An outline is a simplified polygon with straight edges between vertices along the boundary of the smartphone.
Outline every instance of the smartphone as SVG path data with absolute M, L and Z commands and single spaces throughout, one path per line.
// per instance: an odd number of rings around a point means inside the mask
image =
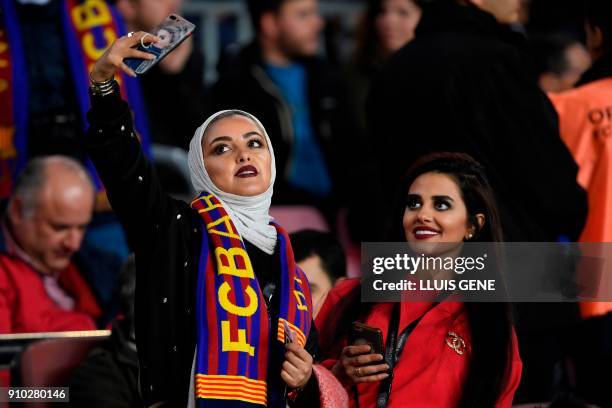
M 366 344 L 371 346 L 371 353 L 384 355 L 383 340 L 382 330 L 364 324 L 360 322 L 353 322 L 349 335 L 349 339 L 348 340 L 350 345 L 362 345 Z
M 283 320 L 284 337 L 284 343 L 287 344 L 292 343 L 294 340 L 295 335 L 291 329 L 290 328 L 288 324 L 285 320 Z
M 140 44 L 136 47 L 138 50 L 152 54 L 157 57 L 153 60 L 147 60 L 136 58 L 125 58 L 124 63 L 132 69 L 136 74 L 141 75 L 145 73 L 173 50 L 193 33 L 196 26 L 179 15 L 171 14 L 158 26 L 150 32 L 158 37 L 160 41 L 152 43 L 145 47 Z

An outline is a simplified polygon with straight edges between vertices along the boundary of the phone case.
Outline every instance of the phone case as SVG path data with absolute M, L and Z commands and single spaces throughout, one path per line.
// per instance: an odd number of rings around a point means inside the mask
M 144 74 L 193 33 L 196 26 L 182 17 L 175 14 L 170 14 L 159 26 L 150 32 L 161 39 L 156 43 L 152 43 L 146 48 L 139 44 L 137 49 L 155 55 L 156 59 L 152 60 L 148 60 L 133 58 L 124 59 L 124 63 L 131 68 L 136 74 L 140 75 Z
M 377 328 L 371 327 L 360 322 L 354 322 L 349 335 L 349 345 L 358 345 L 367 344 L 371 346 L 372 350 L 371 352 L 375 354 L 380 354 L 384 355 L 383 341 L 382 338 L 382 331 Z
M 294 332 L 292 331 L 287 322 L 283 320 L 284 338 L 284 343 L 286 344 L 294 342 L 294 338 L 295 336 Z

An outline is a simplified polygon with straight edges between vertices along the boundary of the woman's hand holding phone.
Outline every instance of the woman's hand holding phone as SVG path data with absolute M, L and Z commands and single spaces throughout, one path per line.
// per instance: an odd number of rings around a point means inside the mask
M 345 383 L 347 379 L 355 383 L 364 383 L 381 381 L 390 375 L 386 372 L 390 368 L 386 363 L 376 364 L 382 361 L 384 357 L 380 354 L 371 353 L 372 349 L 370 345 L 365 344 L 363 345 L 352 345 L 344 347 L 338 361 L 332 369 L 333 374 L 341 381 Z
M 288 325 L 286 321 L 283 320 L 285 337 L 285 346 L 286 350 L 285 357 L 285 361 L 282 366 L 281 377 L 290 389 L 298 389 L 304 387 L 308 382 L 312 374 L 313 358 L 304 348 L 295 343 L 295 334 Z
M 285 360 L 282 366 L 281 377 L 290 389 L 296 389 L 303 388 L 308 382 L 312 375 L 313 359 L 311 355 L 303 348 L 296 343 L 292 342 L 285 344 L 286 351 L 285 356 Z
M 91 73 L 91 79 L 96 82 L 102 82 L 111 79 L 119 69 L 133 77 L 137 76 L 135 72 L 124 63 L 124 59 L 129 58 L 136 58 L 150 60 L 155 59 L 155 56 L 149 53 L 141 51 L 135 48 L 141 43 L 141 39 L 146 36 L 144 43 L 150 43 L 159 41 L 159 38 L 151 34 L 140 31 L 131 33 L 131 36 L 123 36 L 117 39 L 96 62 L 93 66 Z

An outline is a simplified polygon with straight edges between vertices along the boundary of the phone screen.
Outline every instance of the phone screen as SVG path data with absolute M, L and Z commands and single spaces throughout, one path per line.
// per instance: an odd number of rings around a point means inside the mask
M 135 58 L 125 58 L 124 63 L 132 69 L 137 74 L 141 75 L 149 70 L 182 42 L 192 34 L 195 29 L 195 25 L 182 17 L 175 14 L 170 14 L 161 24 L 150 32 L 155 35 L 160 39 L 158 42 L 149 44 L 146 48 L 139 44 L 137 49 L 157 56 L 154 60 L 147 60 Z
M 354 345 L 369 345 L 371 348 L 371 353 L 379 354 L 383 354 L 382 333 L 380 329 L 368 326 L 358 322 L 354 322 L 349 335 L 349 344 Z

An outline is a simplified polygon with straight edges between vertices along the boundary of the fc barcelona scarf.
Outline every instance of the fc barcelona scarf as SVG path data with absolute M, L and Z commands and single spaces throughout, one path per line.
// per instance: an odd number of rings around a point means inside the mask
M 27 145 L 28 115 L 28 76 L 20 27 L 14 0 L 0 0 L 0 199 L 9 197 L 16 177 L 26 164 L 28 158 Z M 126 32 L 115 9 L 104 0 L 62 0 L 63 4 L 63 32 L 82 123 L 87 125 L 86 114 L 90 106 L 88 94 L 89 74 L 91 67 L 113 42 L 117 38 Z M 127 99 L 134 114 L 135 125 L 145 152 L 150 152 L 149 135 L 139 81 L 121 73 L 117 77 L 123 99 Z M 88 161 L 87 166 L 97 184 L 98 190 L 102 192 L 103 188 L 92 163 Z M 43 41 L 39 46 L 45 46 Z
M 295 264 L 293 253 L 287 233 L 276 224 L 281 265 L 280 311 L 277 327 L 270 329 L 266 304 L 244 244 L 233 223 L 219 200 L 211 194 L 204 192 L 190 205 L 200 213 L 204 228 L 201 252 L 198 268 L 196 311 L 197 331 L 197 349 L 195 379 L 196 400 L 199 407 L 209 406 L 212 401 L 222 402 L 223 406 L 234 406 L 267 405 L 267 366 L 270 341 L 284 342 L 285 336 L 284 328 L 285 321 L 295 334 L 295 341 L 304 348 L 312 320 L 312 306 L 309 286 L 305 275 Z M 270 337 L 270 333 L 275 334 L 275 339 Z

